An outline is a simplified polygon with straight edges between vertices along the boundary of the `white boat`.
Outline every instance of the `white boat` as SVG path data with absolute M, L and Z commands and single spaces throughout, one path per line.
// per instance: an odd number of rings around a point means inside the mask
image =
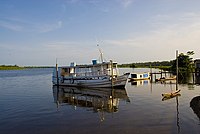
M 125 87 L 127 79 L 129 74 L 126 74 L 119 76 L 119 72 L 117 67 L 117 63 L 112 61 L 108 62 L 97 63 L 97 60 L 93 60 L 92 63 L 94 64 L 84 65 L 76 65 L 75 63 L 71 63 L 70 66 L 66 66 L 58 67 L 54 68 L 52 81 L 53 83 L 53 85 L 70 86 L 83 87 L 111 87 L 118 88 Z
M 145 80 L 150 79 L 150 76 L 148 72 L 143 72 L 145 73 L 130 73 L 130 75 L 129 79 L 132 81 L 133 79 L 133 81 L 138 80 Z

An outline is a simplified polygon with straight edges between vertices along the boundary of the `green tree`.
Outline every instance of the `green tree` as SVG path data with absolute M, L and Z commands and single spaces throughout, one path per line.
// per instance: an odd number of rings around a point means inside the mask
M 177 58 L 178 58 L 178 67 L 180 72 L 192 72 L 194 68 L 193 62 L 193 58 L 189 57 L 193 55 L 194 55 L 194 51 L 188 51 L 187 54 L 181 53 L 179 54 Z M 171 68 L 173 72 L 176 72 L 176 59 L 172 61 L 172 68 Z
M 136 67 L 134 63 L 130 64 L 131 69 L 132 68 L 135 68 Z

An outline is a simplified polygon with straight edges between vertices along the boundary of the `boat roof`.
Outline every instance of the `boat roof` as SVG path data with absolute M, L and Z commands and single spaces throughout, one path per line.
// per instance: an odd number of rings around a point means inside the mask
M 102 62 L 104 63 L 90 64 L 79 65 L 71 66 L 61 66 L 61 68 L 84 68 L 97 67 L 103 65 L 110 65 L 111 63 L 112 62 Z M 115 64 L 116 66 L 117 62 L 113 62 L 113 64 Z
M 149 74 L 149 72 L 139 72 L 137 73 L 129 73 L 132 74 Z

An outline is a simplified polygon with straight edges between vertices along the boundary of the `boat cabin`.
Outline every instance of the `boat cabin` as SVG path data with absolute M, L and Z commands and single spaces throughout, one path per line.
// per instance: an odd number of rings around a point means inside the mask
M 70 66 L 60 67 L 60 75 L 64 77 L 75 77 L 92 76 L 100 76 L 104 75 L 111 76 L 111 75 L 116 76 L 118 75 L 117 63 L 106 62 L 101 63 L 93 62 L 93 64 L 87 65 L 76 65 L 75 63 L 71 63 Z
M 150 77 L 149 73 L 131 73 L 130 75 L 130 79 L 133 80 L 143 80 L 151 78 Z

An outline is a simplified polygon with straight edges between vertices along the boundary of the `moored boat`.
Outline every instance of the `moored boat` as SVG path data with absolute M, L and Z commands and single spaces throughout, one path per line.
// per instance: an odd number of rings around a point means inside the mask
M 106 87 L 123 88 L 125 87 L 127 79 L 129 74 L 125 74 L 120 76 L 119 73 L 117 66 L 117 63 L 115 62 L 109 61 L 111 62 L 106 62 L 98 63 L 97 60 L 93 60 L 92 63 L 93 64 L 83 65 L 76 65 L 75 63 L 71 63 L 70 66 L 66 66 L 58 67 L 54 68 L 53 77 L 52 79 L 53 85 L 69 86 L 82 87 Z
M 145 73 L 130 73 L 129 81 L 130 80 L 131 81 L 142 80 L 146 80 L 150 79 L 150 76 L 148 72 L 143 72 Z
M 179 94 L 180 90 L 175 91 L 170 93 L 163 93 L 162 96 L 165 97 L 173 97 Z
M 176 76 L 172 76 L 174 77 L 166 77 L 168 78 L 163 77 L 158 79 L 156 79 L 156 83 L 158 81 L 162 81 L 160 82 L 165 81 L 176 80 Z
M 173 98 L 177 96 L 181 96 L 180 91 L 182 90 L 176 90 L 176 91 L 169 93 L 164 93 L 162 94 L 163 98 L 162 100 L 165 101 L 163 100 L 167 100 Z

